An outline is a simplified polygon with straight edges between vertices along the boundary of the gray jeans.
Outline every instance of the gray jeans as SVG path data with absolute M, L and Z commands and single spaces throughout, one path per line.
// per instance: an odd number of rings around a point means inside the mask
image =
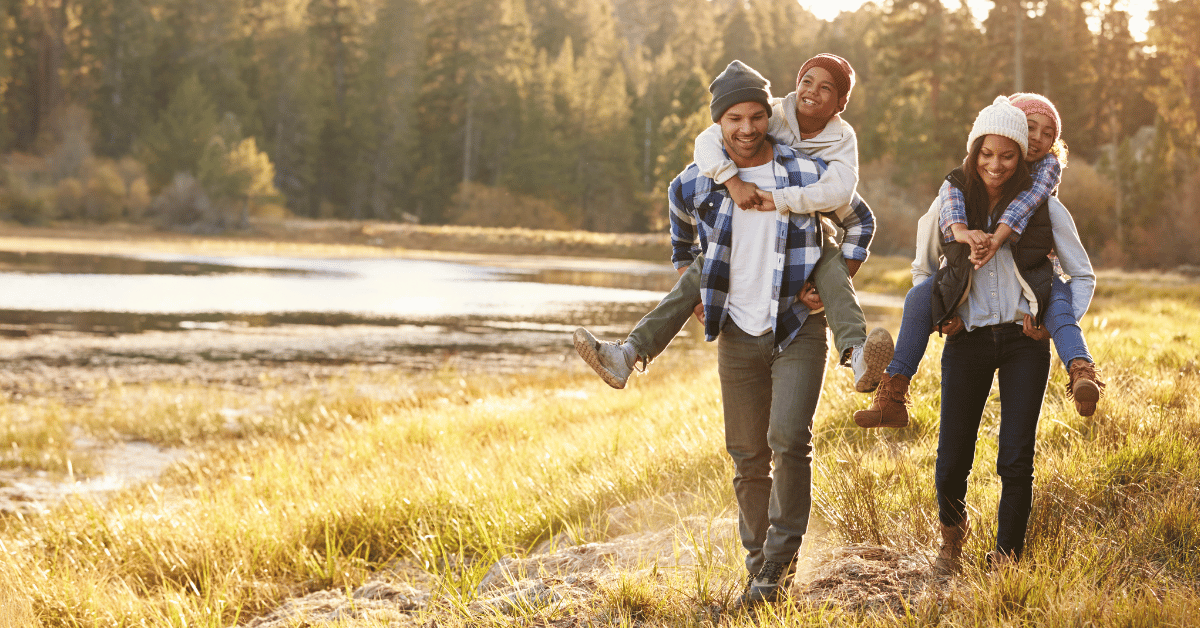
M 814 269 L 810 277 L 822 298 L 829 327 L 832 331 L 840 357 L 852 347 L 863 344 L 866 338 L 865 318 L 849 275 L 846 262 L 837 244 L 829 238 L 825 238 L 821 259 Z M 626 341 L 633 346 L 643 363 L 647 364 L 664 351 L 692 315 L 696 305 L 700 303 L 700 270 L 703 266 L 704 257 L 699 255 L 680 277 L 673 288 L 631 331 Z
M 811 426 L 821 391 L 828 348 L 824 315 L 809 315 L 796 338 L 781 353 L 774 350 L 773 333 L 751 337 L 729 320 L 718 336 L 718 369 L 721 385 L 727 450 L 735 465 L 734 489 L 739 508 L 739 534 L 747 552 L 746 566 L 750 574 L 757 574 L 766 560 L 788 563 L 797 554 L 808 526 L 811 504 Z

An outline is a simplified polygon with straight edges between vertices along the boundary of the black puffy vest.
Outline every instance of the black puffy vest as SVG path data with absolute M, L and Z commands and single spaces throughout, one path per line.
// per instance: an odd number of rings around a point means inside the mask
M 1033 289 L 1037 302 L 1037 324 L 1042 325 L 1049 299 L 1050 289 L 1054 274 L 1053 263 L 1049 257 L 1054 243 L 1048 203 L 1044 203 L 1035 210 L 1019 240 L 1010 245 L 1016 267 L 1022 278 Z M 957 242 L 945 243 L 939 232 L 942 255 L 947 262 L 937 272 L 931 295 L 932 316 L 936 328 L 953 316 L 968 288 L 973 265 L 970 261 L 970 249 L 968 245 Z M 965 191 L 965 175 L 960 166 L 945 177 L 951 185 Z M 969 220 L 968 229 L 993 232 L 998 222 L 990 227 L 976 223 L 979 218 L 969 218 L 974 213 L 968 212 Z M 1008 206 L 1017 194 L 1012 194 L 1001 199 L 997 207 L 1003 208 Z

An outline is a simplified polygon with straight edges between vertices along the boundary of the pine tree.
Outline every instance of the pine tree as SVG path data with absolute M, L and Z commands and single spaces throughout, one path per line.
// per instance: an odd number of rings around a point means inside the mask
M 195 173 L 205 149 L 218 127 L 216 109 L 209 94 L 197 75 L 193 74 L 182 82 L 176 90 L 167 107 L 143 135 L 140 142 L 139 156 L 145 164 L 153 188 L 158 189 L 170 182 L 177 173 Z

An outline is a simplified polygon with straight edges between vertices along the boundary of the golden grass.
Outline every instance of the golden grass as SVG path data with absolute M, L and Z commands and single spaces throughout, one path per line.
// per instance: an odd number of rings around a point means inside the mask
M 240 392 L 183 385 L 112 383 L 98 387 L 90 407 L 69 407 L 52 401 L 0 404 L 0 433 L 20 451 L 6 460 L 37 467 L 40 457 L 67 456 L 64 443 L 73 430 L 193 447 L 199 452 L 150 485 L 129 489 L 102 503 L 73 498 L 44 515 L 0 519 L 0 619 L 47 626 L 228 626 L 273 609 L 290 597 L 322 589 L 350 590 L 383 567 L 403 561 L 437 577 L 435 600 L 417 619 L 443 626 L 570 625 L 707 626 L 711 608 L 729 600 L 741 580 L 739 558 L 703 563 L 687 576 L 634 572 L 620 575 L 571 610 L 528 608 L 507 616 L 472 616 L 464 611 L 488 567 L 503 555 L 520 555 L 563 530 L 602 534 L 607 508 L 681 491 L 697 496 L 680 514 L 727 514 L 732 502 L 713 355 L 709 349 L 696 355 L 665 355 L 625 391 L 612 391 L 575 363 L 566 369 L 494 378 L 443 371 L 419 376 L 351 370 L 327 385 L 273 385 Z M 982 559 L 992 540 L 999 485 L 994 469 L 997 405 L 986 411 L 968 501 L 977 527 L 967 546 L 968 568 L 934 603 L 920 603 L 904 614 L 802 601 L 767 608 L 761 620 L 785 625 L 1110 626 L 1187 625 L 1200 610 L 1200 316 L 1193 285 L 1164 280 L 1149 293 L 1133 286 L 1105 293 L 1085 322 L 1085 333 L 1109 386 L 1096 417 L 1078 417 L 1063 393 L 1066 376 L 1059 363 L 1053 367 L 1040 425 L 1034 506 L 1025 561 L 1015 568 L 987 574 Z M 936 336 L 913 386 L 912 426 L 901 430 L 859 430 L 847 419 L 867 398 L 849 391 L 849 374 L 831 365 L 815 428 L 815 515 L 830 544 L 877 544 L 920 557 L 935 547 L 932 471 L 936 453 L 940 340 Z M 754 625 L 754 617 L 725 617 L 725 626 Z

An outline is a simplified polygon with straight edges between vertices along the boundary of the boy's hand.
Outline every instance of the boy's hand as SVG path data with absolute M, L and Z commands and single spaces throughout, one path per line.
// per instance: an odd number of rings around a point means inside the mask
M 754 192 L 759 204 L 757 208 L 759 211 L 770 212 L 774 212 L 777 208 L 774 201 L 774 197 L 772 193 L 763 190 L 755 187 Z
M 755 184 L 742 181 L 736 174 L 725 182 L 731 197 L 740 209 L 749 211 L 760 209 L 759 204 L 760 204 L 759 197 L 756 193 L 759 189 Z

